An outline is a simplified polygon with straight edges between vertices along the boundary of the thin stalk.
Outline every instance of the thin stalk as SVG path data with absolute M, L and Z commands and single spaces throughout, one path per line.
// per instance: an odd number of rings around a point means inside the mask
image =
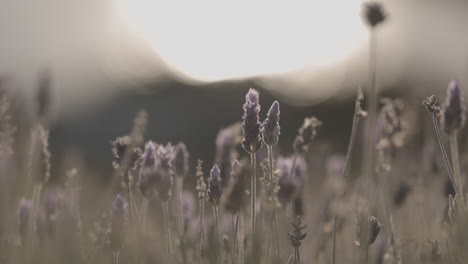
M 271 243 L 272 232 L 270 232 L 271 229 L 274 221 L 270 221 L 270 222 L 267 233 L 267 249 L 265 259 L 265 263 L 268 264 L 269 262 L 270 245 Z M 273 212 L 272 213 L 273 215 Z
M 453 170 L 453 179 L 456 183 L 455 188 L 458 188 L 457 192 L 458 192 L 462 206 L 465 208 L 465 204 L 464 200 L 465 200 L 463 189 L 463 184 L 462 180 L 460 167 L 459 154 L 457 136 L 457 131 L 456 131 L 451 135 L 449 137 L 450 148 Z
M 147 197 L 144 197 L 141 206 L 140 213 L 141 217 L 140 219 L 143 231 L 144 232 L 146 232 L 147 224 L 147 210 L 149 202 L 149 199 L 145 198 Z
M 219 221 L 218 212 L 218 208 L 217 206 L 213 206 L 213 210 L 215 221 L 215 228 L 216 242 L 217 240 L 216 247 L 218 263 L 222 264 L 221 255 L 222 252 L 221 247 L 221 242 L 219 230 Z
M 136 222 L 136 217 L 135 215 L 133 206 L 134 204 L 132 197 L 131 191 L 130 180 L 130 173 L 128 170 L 126 171 L 127 175 L 125 182 L 127 188 L 127 192 L 129 209 L 130 216 L 131 226 L 134 227 Z
M 274 181 L 274 177 L 273 173 L 274 169 L 273 158 L 273 148 L 272 146 L 268 146 L 268 155 L 269 165 L 270 191 L 270 195 L 274 196 L 274 191 L 276 188 L 276 181 Z M 273 199 L 272 209 L 273 211 L 273 217 L 272 221 L 274 222 L 274 226 L 275 230 L 274 230 L 276 238 L 279 238 L 279 232 L 277 220 L 277 216 L 275 202 Z M 277 256 L 280 255 L 279 239 L 277 239 L 276 242 L 276 252 Z M 268 245 L 268 250 L 269 248 L 269 243 Z
M 256 221 L 256 154 L 251 152 L 252 177 L 251 180 L 251 221 L 252 239 L 252 244 L 251 242 L 252 249 L 252 255 L 254 255 L 255 244 L 256 238 L 256 225 L 255 227 Z
M 447 152 L 444 145 L 440 128 L 436 115 L 432 115 L 432 119 L 434 126 L 438 142 L 443 156 L 444 162 L 446 166 L 450 179 L 451 180 L 453 185 L 456 186 L 455 183 L 453 175 L 454 175 L 453 170 L 450 163 Z
M 242 214 L 238 217 L 240 218 L 239 229 L 240 229 L 239 232 L 239 255 L 238 260 L 239 258 L 239 264 L 244 264 L 245 262 L 245 249 L 244 251 L 245 235 L 246 230 L 245 227 L 245 220 L 243 215 L 241 211 L 238 213 Z
M 369 101 L 368 108 L 368 113 L 367 138 L 365 145 L 363 156 L 363 174 L 364 178 L 367 182 L 369 192 L 367 195 L 368 202 L 371 200 L 372 192 L 371 184 L 375 167 L 375 152 L 376 134 L 375 132 L 377 120 L 378 102 L 378 96 L 376 84 L 376 64 L 377 66 L 376 57 L 377 46 L 376 39 L 376 33 L 373 28 L 370 32 L 369 43 L 369 69 L 368 92 Z M 368 264 L 368 242 L 366 239 L 363 246 L 365 252 L 364 264 Z M 364 226 L 365 233 L 367 238 L 369 222 L 366 220 Z M 364 219 L 368 219 L 368 212 Z
M 168 203 L 166 200 L 163 204 L 164 224 L 164 230 L 166 238 L 167 250 L 168 263 L 172 263 L 172 241 L 170 229 L 169 224 L 169 212 Z
M 332 259 L 331 263 L 334 264 L 336 263 L 336 239 L 337 217 L 337 206 L 342 200 L 344 196 L 345 188 L 347 179 L 349 174 L 350 166 L 351 161 L 356 139 L 357 138 L 358 124 L 360 119 L 359 114 L 360 108 L 359 93 L 356 98 L 351 133 L 346 154 L 345 162 L 343 168 L 342 174 L 340 179 L 342 188 L 339 195 L 337 203 L 335 203 L 334 215 L 333 220 L 332 248 Z M 360 93 L 360 91 L 357 92 Z
M 113 264 L 118 264 L 119 262 L 119 252 L 117 251 L 113 251 Z
M 183 182 L 183 178 L 178 176 L 175 177 L 176 193 L 176 211 L 177 209 L 176 218 L 178 220 L 176 220 L 178 228 L 179 236 L 182 236 L 183 234 L 183 229 L 182 210 L 181 204 L 182 202 L 182 196 Z
M 202 255 L 202 249 L 204 234 L 204 201 L 203 199 L 199 199 L 200 216 L 199 221 L 199 231 L 197 245 L 197 260 L 199 264 L 201 263 Z
M 296 151 L 294 155 L 290 172 L 288 176 L 289 178 L 293 177 L 293 174 L 296 166 L 297 158 L 299 154 Z M 295 204 L 293 200 L 290 201 L 291 205 L 291 213 L 293 222 L 296 217 L 296 211 Z
M 238 231 L 239 221 L 239 213 L 238 211 L 236 215 L 235 226 L 233 236 L 233 244 L 232 255 L 233 263 L 235 263 L 236 256 L 237 250 L 237 240 L 238 234 L 237 236 Z

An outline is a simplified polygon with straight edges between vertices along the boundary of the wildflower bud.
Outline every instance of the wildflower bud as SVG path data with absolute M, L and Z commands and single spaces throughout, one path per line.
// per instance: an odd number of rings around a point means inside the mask
M 262 126 L 262 133 L 263 141 L 265 144 L 270 146 L 275 145 L 278 143 L 278 139 L 280 132 L 279 120 L 280 116 L 280 107 L 278 101 L 274 101 L 269 110 L 266 118 Z
M 214 206 L 220 205 L 219 204 L 223 191 L 221 184 L 220 171 L 217 165 L 214 165 L 210 173 L 210 178 L 209 176 L 208 181 L 207 200 Z
M 31 201 L 22 198 L 20 201 L 17 211 L 18 229 L 19 234 L 22 239 L 23 239 L 27 236 L 29 224 L 29 220 L 31 216 L 31 211 L 32 205 Z
M 242 121 L 243 134 L 242 145 L 245 151 L 249 153 L 254 153 L 260 149 L 262 145 L 262 141 L 260 135 L 260 130 L 261 124 L 259 121 L 259 114 L 260 110 L 259 99 L 259 94 L 256 90 L 251 88 L 246 95 L 246 101 L 243 106 L 244 114 L 242 118 L 243 122 Z
M 465 109 L 463 97 L 463 92 L 459 85 L 457 81 L 452 81 L 449 85 L 447 91 L 447 95 L 445 104 L 443 108 L 442 117 L 442 124 L 445 134 L 452 135 L 455 131 L 459 130 L 463 127 L 465 120 Z
M 119 252 L 122 247 L 124 242 L 125 227 L 127 216 L 127 203 L 121 195 L 117 195 L 113 203 L 113 207 L 111 212 L 110 225 L 107 231 L 108 238 L 107 243 L 110 248 L 115 252 Z
M 321 121 L 314 117 L 308 117 L 310 118 L 305 118 L 304 122 L 300 129 L 299 128 L 298 134 L 295 139 L 293 144 L 294 150 L 298 153 L 302 153 L 307 152 L 310 144 L 315 137 L 317 133 L 317 128 L 321 126 L 322 125 Z
M 386 19 L 386 16 L 381 3 L 371 1 L 366 3 L 363 6 L 363 14 L 365 21 L 369 26 L 374 27 L 381 23 Z
M 176 176 L 183 177 L 187 175 L 189 168 L 189 154 L 186 147 L 184 143 L 178 143 L 175 149 L 174 160 L 174 171 Z

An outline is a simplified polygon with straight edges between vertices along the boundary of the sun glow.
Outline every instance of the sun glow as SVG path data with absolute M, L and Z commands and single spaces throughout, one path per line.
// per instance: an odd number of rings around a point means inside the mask
M 206 0 L 194 1 L 119 0 L 118 11 L 124 21 L 150 43 L 157 53 L 170 65 L 191 77 L 202 80 L 216 80 L 290 71 L 308 66 L 320 66 L 338 63 L 363 41 L 365 30 L 361 23 L 359 15 L 360 1 L 326 0 L 312 0 L 306 3 L 282 1 L 273 2 L 253 1 L 249 2 L 237 1 L 233 3 Z

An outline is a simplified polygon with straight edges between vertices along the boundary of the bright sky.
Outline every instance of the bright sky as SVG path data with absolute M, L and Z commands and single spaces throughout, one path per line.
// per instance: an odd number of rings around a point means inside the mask
M 351 52 L 364 41 L 366 34 L 360 18 L 360 1 L 338 0 L 311 0 L 306 3 L 283 0 L 273 1 L 234 1 L 228 2 L 209 0 L 188 1 L 178 0 L 173 1 L 153 0 L 119 0 L 118 12 L 129 26 L 144 38 L 167 63 L 191 77 L 201 80 L 216 80 L 290 71 L 309 66 L 318 66 L 337 63 Z

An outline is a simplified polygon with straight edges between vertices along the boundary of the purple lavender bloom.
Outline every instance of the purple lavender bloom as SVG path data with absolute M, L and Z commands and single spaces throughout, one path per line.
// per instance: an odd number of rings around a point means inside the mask
M 156 165 L 157 161 L 155 144 L 151 140 L 145 144 L 145 150 L 142 156 L 141 167 L 139 171 L 138 180 L 138 187 L 140 191 L 143 196 L 149 198 L 153 197 L 155 193 L 154 186 L 158 176 L 156 172 Z
M 456 131 L 462 128 L 464 124 L 465 120 L 465 109 L 463 97 L 463 92 L 457 81 L 451 81 L 447 90 L 447 95 L 445 104 L 443 108 L 442 117 L 442 123 L 444 131 L 447 135 L 451 135 Z
M 127 203 L 123 197 L 120 194 L 115 197 L 113 204 L 113 207 L 111 213 L 110 224 L 109 228 L 107 232 L 108 238 L 107 244 L 113 251 L 118 252 L 122 248 L 124 241 L 125 225 L 127 217 Z
M 172 164 L 174 156 L 174 148 L 169 142 L 166 146 L 158 145 L 156 153 L 157 159 L 158 157 L 158 162 L 156 166 L 156 178 L 155 186 L 157 190 L 157 194 L 159 198 L 163 201 L 167 201 L 171 195 L 171 191 L 173 182 L 173 168 Z
M 184 143 L 178 143 L 175 149 L 174 160 L 174 171 L 176 176 L 183 177 L 187 175 L 189 168 L 189 154 L 186 147 Z
M 172 169 L 172 163 L 174 156 L 174 148 L 171 143 L 167 143 L 165 146 L 161 145 L 157 145 L 156 155 L 159 161 L 158 166 L 165 169 Z
M 25 239 L 28 232 L 29 220 L 31 215 L 31 211 L 32 205 L 31 201 L 24 198 L 23 197 L 20 201 L 17 211 L 18 227 L 18 231 L 22 239 Z
M 242 121 L 243 134 L 242 145 L 245 151 L 249 153 L 254 153 L 258 151 L 262 146 L 262 142 L 260 134 L 261 123 L 259 121 L 259 114 L 260 110 L 259 99 L 259 94 L 256 90 L 251 88 L 246 95 L 246 101 L 243 106 L 244 114 L 242 118 L 243 122 Z
M 280 114 L 280 107 L 278 101 L 274 101 L 269 110 L 267 114 L 267 118 L 265 120 L 262 125 L 262 133 L 263 141 L 265 144 L 270 146 L 275 145 L 278 143 L 278 138 L 280 134 L 280 128 L 279 124 Z
M 214 206 L 218 206 L 222 195 L 223 193 L 223 189 L 221 184 L 222 180 L 220 176 L 220 171 L 218 166 L 214 165 L 210 173 L 210 178 L 209 176 L 208 181 L 207 200 Z
M 219 165 L 221 173 L 220 176 L 222 180 L 222 188 L 226 187 L 230 181 L 229 172 L 231 166 L 231 162 L 234 158 L 235 154 L 236 142 L 235 137 L 231 129 L 227 128 L 220 130 L 216 139 L 216 147 L 215 164 Z

